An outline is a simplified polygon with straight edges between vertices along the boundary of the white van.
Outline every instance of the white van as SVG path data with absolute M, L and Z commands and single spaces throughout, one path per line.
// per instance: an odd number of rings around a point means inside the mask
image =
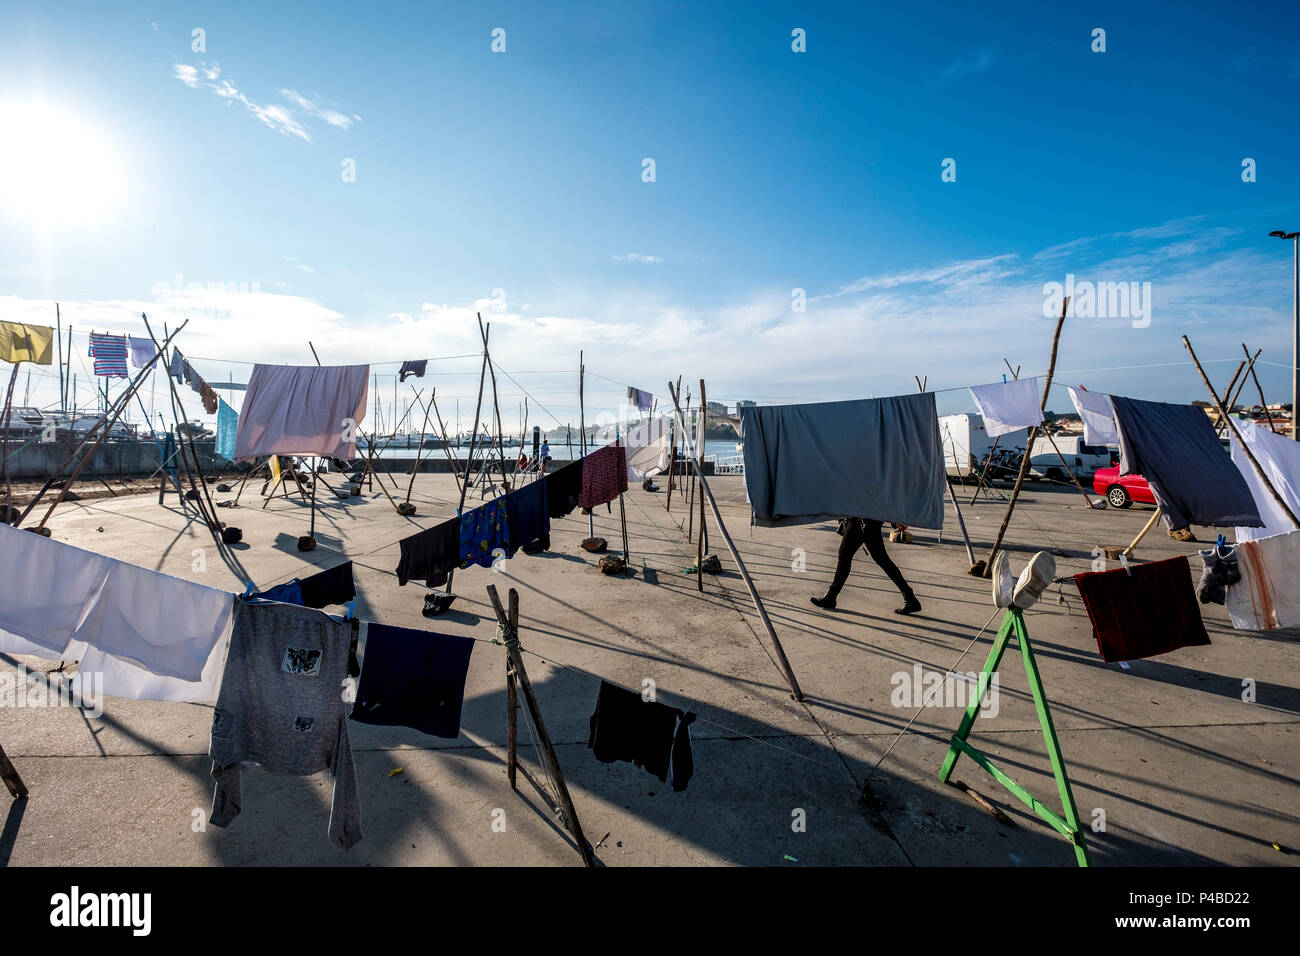
M 1034 440 L 1030 455 L 1030 469 L 1027 475 L 1031 480 L 1045 479 L 1056 481 L 1069 482 L 1069 473 L 1063 465 L 1062 459 L 1085 486 L 1090 485 L 1095 472 L 1112 464 L 1111 453 L 1107 446 L 1086 445 L 1082 436 L 1057 435 L 1050 437 L 1039 437 Z

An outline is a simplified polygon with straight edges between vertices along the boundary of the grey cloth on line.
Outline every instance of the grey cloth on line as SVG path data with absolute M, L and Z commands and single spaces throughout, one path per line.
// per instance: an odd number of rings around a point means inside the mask
M 230 648 L 213 719 L 210 752 L 216 786 L 210 823 L 227 827 L 242 810 L 242 771 L 248 764 L 273 773 L 308 775 L 330 768 L 334 782 L 328 837 L 339 848 L 348 849 L 362 838 L 357 779 L 347 728 L 343 687 L 348 671 L 352 626 L 312 609 L 272 602 L 248 603 L 236 602 Z
M 756 524 L 767 526 L 810 523 L 846 516 L 857 516 L 932 529 L 943 527 L 945 475 L 933 392 L 876 399 L 742 408 L 744 477 Z
M 1257 527 L 1263 523 L 1246 482 L 1220 442 L 1205 412 L 1198 406 L 1155 402 L 1111 396 L 1121 451 L 1119 475 L 1140 474 L 1146 479 L 1171 530 L 1194 524 L 1208 526 L 1230 526 Z

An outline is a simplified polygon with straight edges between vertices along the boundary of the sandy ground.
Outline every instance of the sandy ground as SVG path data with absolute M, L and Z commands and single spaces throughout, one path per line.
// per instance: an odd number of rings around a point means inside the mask
M 588 523 L 576 514 L 555 524 L 551 553 L 513 558 L 500 573 L 478 568 L 456 574 L 459 599 L 450 613 L 432 622 L 420 616 L 424 588 L 396 583 L 397 540 L 455 513 L 455 485 L 450 475 L 426 475 L 415 480 L 416 518 L 400 518 L 378 490 L 346 501 L 320 496 L 314 553 L 298 553 L 294 542 L 308 527 L 308 508 L 298 500 L 275 499 L 264 511 L 253 487 L 221 518 L 242 528 L 245 542 L 223 556 L 203 527 L 150 494 L 62 504 L 50 524 L 56 539 L 215 586 L 239 591 L 250 576 L 261 588 L 349 558 L 355 562 L 361 618 L 476 637 L 459 740 L 443 740 L 407 730 L 351 724 L 364 816 L 364 840 L 346 854 L 328 844 L 330 778 L 246 774 L 243 813 L 228 829 L 193 825 L 210 805 L 209 707 L 109 699 L 99 719 L 72 708 L 0 708 L 0 740 L 32 792 L 25 802 L 0 794 L 0 862 L 11 864 L 580 865 L 573 843 L 533 780 L 545 779 L 526 716 L 519 718 L 524 774 L 512 793 L 505 775 L 505 660 L 484 586 L 518 589 L 527 666 L 584 828 L 602 865 L 1075 865 L 1072 848 L 967 758 L 954 774 L 1004 810 L 1004 822 L 936 776 L 962 709 L 894 702 L 897 675 L 950 669 L 994 612 L 987 581 L 972 578 L 950 506 L 942 544 L 931 531 L 889 548 L 925 605 L 915 618 L 891 613 L 900 600 L 886 579 L 863 554 L 835 612 L 818 611 L 807 602 L 829 579 L 838 540 L 831 525 L 751 530 L 740 478 L 712 479 L 725 519 L 756 581 L 807 699 L 793 701 L 738 574 L 710 516 L 711 547 L 724 565 L 697 593 L 680 496 L 666 513 L 663 493 L 629 492 L 626 506 L 634 575 L 606 578 L 579 545 Z M 1076 591 L 1055 587 L 1026 617 L 1095 865 L 1294 864 L 1300 859 L 1300 667 L 1296 632 L 1237 633 L 1220 606 L 1204 608 L 1212 644 L 1121 666 L 1102 663 Z M 633 689 L 652 679 L 662 701 L 694 711 L 695 777 L 682 794 L 629 764 L 601 764 L 586 747 L 588 723 L 601 677 Z M 1087 569 L 1094 546 L 1126 544 L 1150 515 L 1146 507 L 1089 512 L 1074 490 L 1034 486 L 1023 495 L 1008 537 L 1016 571 L 1038 549 L 1055 549 L 1060 573 Z M 978 719 L 971 738 L 1049 806 L 1059 804 L 1020 657 L 1013 648 L 1002 665 L 997 715 Z M 978 553 L 986 553 L 1006 504 L 985 500 L 963 510 Z M 1156 531 L 1138 552 L 1147 561 L 1194 551 Z M 59 662 L 0 655 L 0 668 L 48 674 Z M 997 621 L 956 668 L 979 671 Z M 596 533 L 619 545 L 618 512 L 595 515 Z M 1256 683 L 1255 702 L 1241 699 L 1245 679 Z

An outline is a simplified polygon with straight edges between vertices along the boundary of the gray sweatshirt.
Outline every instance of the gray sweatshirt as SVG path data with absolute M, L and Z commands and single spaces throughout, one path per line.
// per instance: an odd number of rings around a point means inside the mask
M 343 696 L 353 625 L 336 621 L 320 611 L 283 603 L 236 601 L 230 647 L 214 715 L 210 748 L 216 785 L 210 823 L 225 828 L 242 810 L 242 768 L 253 765 L 270 772 L 307 775 L 329 768 L 335 777 L 328 837 L 340 849 L 348 849 L 362 837 L 356 772 L 349 741 Z

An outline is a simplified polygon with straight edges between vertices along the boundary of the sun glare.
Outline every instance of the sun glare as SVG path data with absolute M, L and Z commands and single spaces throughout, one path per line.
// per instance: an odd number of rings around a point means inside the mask
M 90 226 L 103 221 L 121 204 L 125 188 L 120 162 L 108 143 L 93 129 L 69 113 L 38 103 L 22 104 L 0 104 L 0 195 L 0 214 L 27 222 L 41 233 L 61 228 Z

